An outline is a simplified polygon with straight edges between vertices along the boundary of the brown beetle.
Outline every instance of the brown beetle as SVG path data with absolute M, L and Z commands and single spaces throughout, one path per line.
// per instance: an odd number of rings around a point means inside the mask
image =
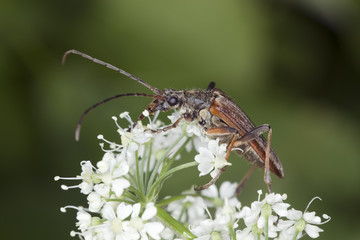
M 94 62 L 105 66 L 120 73 L 125 75 L 149 88 L 155 95 L 140 93 L 131 93 L 121 94 L 111 97 L 100 102 L 87 109 L 82 115 L 79 121 L 76 131 L 76 140 L 78 140 L 82 121 L 88 112 L 99 105 L 113 99 L 125 96 L 142 96 L 154 98 L 147 108 L 151 115 L 158 111 L 166 111 L 177 108 L 183 110 L 184 114 L 175 122 L 171 126 L 156 130 L 151 130 L 154 132 L 166 131 L 177 126 L 182 119 L 191 122 L 195 121 L 204 131 L 207 136 L 212 139 L 219 138 L 220 142 L 228 144 L 227 151 L 225 159 L 228 160 L 231 151 L 233 150 L 240 156 L 254 165 L 237 186 L 237 194 L 241 191 L 242 186 L 256 167 L 264 168 L 264 180 L 270 193 L 271 191 L 271 182 L 270 171 L 282 179 L 284 176 L 283 168 L 280 161 L 270 145 L 272 133 L 270 125 L 266 124 L 256 127 L 236 103 L 223 92 L 219 89 L 215 88 L 215 83 L 211 82 L 206 90 L 180 90 L 168 89 L 160 90 L 150 85 L 138 78 L 112 65 L 92 57 L 76 50 L 68 50 L 63 57 L 62 61 L 63 65 L 68 54 L 73 54 L 79 55 Z M 225 169 L 225 166 L 219 172 L 209 183 L 199 187 L 195 187 L 196 190 L 203 190 L 215 183 Z M 261 134 L 268 132 L 267 141 Z M 142 113 L 138 118 L 139 122 L 145 117 Z

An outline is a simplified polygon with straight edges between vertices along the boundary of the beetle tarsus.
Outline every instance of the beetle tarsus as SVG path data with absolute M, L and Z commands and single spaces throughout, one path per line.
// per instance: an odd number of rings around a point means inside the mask
M 196 191 L 200 191 L 208 188 L 215 183 L 220 176 L 222 172 L 224 172 L 226 169 L 226 167 L 223 167 L 223 168 L 219 170 L 219 171 L 216 175 L 210 182 L 206 184 L 201 186 L 196 186 L 195 184 L 194 189 Z

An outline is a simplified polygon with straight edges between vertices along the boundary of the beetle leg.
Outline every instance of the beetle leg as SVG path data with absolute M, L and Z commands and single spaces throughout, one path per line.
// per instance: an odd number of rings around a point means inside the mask
M 255 170 L 256 166 L 254 164 L 252 167 L 241 180 L 238 184 L 236 190 L 236 194 L 238 195 L 241 191 L 245 183 L 248 179 L 254 170 Z
M 165 132 L 171 129 L 176 128 L 182 119 L 184 119 L 184 115 L 183 114 L 180 118 L 175 121 L 172 125 L 166 126 L 166 127 L 154 130 L 155 129 L 148 129 L 145 131 L 151 131 L 149 132 L 156 133 Z
M 268 134 L 266 149 L 265 162 L 264 179 L 265 183 L 267 184 L 268 190 L 271 194 L 272 191 L 271 186 L 271 180 L 269 168 L 270 164 L 270 159 L 269 161 L 270 155 L 270 148 L 272 132 L 272 130 L 270 127 Z
M 239 139 L 234 143 L 235 146 L 239 146 L 245 143 L 247 143 L 251 141 L 260 136 L 267 131 L 268 132 L 268 136 L 267 141 L 265 152 L 265 157 L 264 178 L 264 182 L 265 182 L 270 193 L 272 192 L 271 186 L 270 165 L 270 150 L 272 131 L 270 125 L 266 124 L 260 126 L 255 128 L 251 131 L 247 133 Z
M 238 138 L 238 132 L 236 129 L 229 127 L 214 127 L 216 128 L 207 129 L 206 132 L 209 135 L 214 135 L 221 136 L 233 134 L 232 140 L 228 146 L 227 151 L 225 158 L 226 161 L 228 161 L 228 159 L 234 144 Z M 226 170 L 226 166 L 222 168 L 221 168 L 214 178 L 208 183 L 204 185 L 200 186 L 194 186 L 194 190 L 199 191 L 203 190 L 208 188 L 215 183 L 222 173 L 223 172 Z
M 223 167 L 210 182 L 206 184 L 201 186 L 196 186 L 195 184 L 194 189 L 196 191 L 200 191 L 208 188 L 215 183 L 220 176 L 222 172 L 224 172 L 226 169 L 226 167 Z
M 206 129 L 205 131 L 207 135 L 212 136 L 210 135 L 217 136 L 224 136 L 233 134 L 237 134 L 238 132 L 239 131 L 234 128 L 228 127 L 226 126 L 222 126 L 224 127 L 217 127 Z
M 225 127 L 217 127 L 205 130 L 207 135 L 224 136 L 229 135 L 233 135 L 233 136 L 229 145 L 228 144 L 227 153 L 225 157 L 226 161 L 228 160 L 230 154 L 233 147 L 239 136 L 238 130 L 233 128 L 224 126 Z

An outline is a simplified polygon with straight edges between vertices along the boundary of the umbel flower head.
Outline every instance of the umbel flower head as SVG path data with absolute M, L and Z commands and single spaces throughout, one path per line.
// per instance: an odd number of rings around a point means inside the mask
M 323 224 L 331 220 L 327 215 L 323 215 L 324 221 L 313 212 L 307 212 L 310 203 L 304 212 L 290 208 L 290 204 L 285 202 L 287 198 L 286 194 L 269 193 L 261 200 L 262 192 L 258 191 L 258 198 L 249 206 L 242 206 L 236 195 L 237 184 L 226 181 L 222 183 L 219 189 L 214 185 L 201 192 L 195 192 L 192 186 L 191 190 L 181 192 L 177 195 L 160 198 L 163 184 L 170 176 L 181 177 L 177 172 L 190 167 L 198 167 L 200 177 L 209 174 L 214 177 L 221 168 L 231 165 L 225 159 L 227 145 L 219 143 L 219 139 L 209 140 L 197 125 L 183 121 L 179 123 L 178 127 L 156 133 L 150 130 L 166 127 L 163 122 L 157 120 L 157 114 L 151 119 L 146 111 L 142 114 L 148 118 L 148 124 L 144 125 L 140 122 L 135 125 L 128 112 L 120 114 L 120 118 L 125 119 L 129 122 L 129 126 L 124 128 L 118 124 L 117 117 L 113 117 L 119 136 L 120 142 L 106 140 L 103 135 L 99 135 L 100 147 L 104 154 L 101 160 L 95 163 L 84 161 L 80 162 L 81 172 L 78 176 L 69 178 L 55 177 L 55 180 L 64 180 L 79 181 L 74 185 L 61 185 L 62 190 L 66 190 L 78 188 L 87 200 L 87 206 L 83 207 L 68 206 L 61 208 L 62 213 L 73 208 L 76 212 L 76 230 L 71 232 L 71 236 L 77 236 L 81 239 L 90 240 L 103 240 L 194 239 L 204 240 L 237 239 L 298 239 L 305 235 L 315 238 L 319 237 L 319 233 L 323 231 L 317 225 Z M 193 161 L 184 163 L 177 163 L 175 167 L 174 162 L 180 159 L 182 150 L 190 151 L 193 149 L 198 152 Z M 179 118 L 180 114 L 176 112 L 168 117 L 173 123 Z

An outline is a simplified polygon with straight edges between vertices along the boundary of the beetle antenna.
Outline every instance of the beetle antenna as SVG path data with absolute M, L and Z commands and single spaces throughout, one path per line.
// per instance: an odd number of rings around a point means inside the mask
M 88 113 L 88 112 L 97 107 L 111 100 L 122 97 L 129 96 L 139 96 L 155 98 L 162 98 L 161 96 L 149 95 L 150 94 L 140 93 L 127 93 L 123 94 L 119 94 L 108 98 L 101 101 L 97 103 L 85 110 L 83 114 L 81 116 L 78 122 L 75 133 L 75 140 L 78 141 L 79 141 L 81 127 L 83 120 Z
M 72 49 L 74 50 L 70 50 L 66 51 L 62 59 L 62 63 L 64 66 L 67 56 L 70 54 L 75 54 L 92 61 L 96 63 L 104 66 L 108 68 L 118 72 L 140 83 L 151 90 L 152 91 L 156 94 L 160 94 L 161 92 L 160 90 L 150 85 L 142 80 L 123 70 L 108 63 L 98 59 L 92 57 L 86 54 L 79 51 Z

